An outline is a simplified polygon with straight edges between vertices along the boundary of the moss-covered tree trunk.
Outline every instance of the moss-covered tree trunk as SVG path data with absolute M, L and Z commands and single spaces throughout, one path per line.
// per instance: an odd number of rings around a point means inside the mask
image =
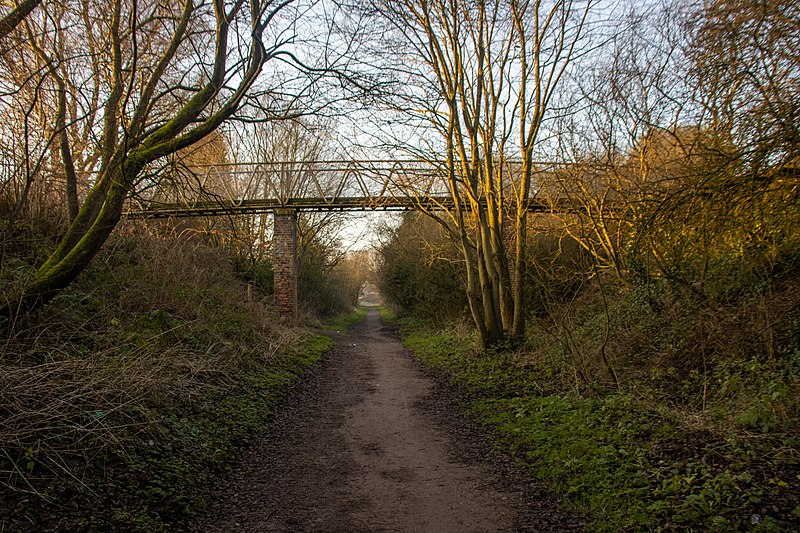
M 12 319 L 22 313 L 30 312 L 50 300 L 73 281 L 88 265 L 104 244 L 120 220 L 126 198 L 134 190 L 137 177 L 148 164 L 193 144 L 213 132 L 234 113 L 261 70 L 267 55 L 261 39 L 266 24 L 293 0 L 277 4 L 255 0 L 248 3 L 237 2 L 229 6 L 222 0 L 213 0 L 213 10 L 216 21 L 213 44 L 213 62 L 211 74 L 174 113 L 170 120 L 154 123 L 151 114 L 169 79 L 170 71 L 180 67 L 178 51 L 189 39 L 196 38 L 188 30 L 194 17 L 198 24 L 206 24 L 206 11 L 199 12 L 193 0 L 184 0 L 181 10 L 175 14 L 173 34 L 169 40 L 158 41 L 162 49 L 143 51 L 141 57 L 133 56 L 136 50 L 122 45 L 123 28 L 138 30 L 136 9 L 125 14 L 123 0 L 115 0 L 108 8 L 109 36 L 108 49 L 111 74 L 100 141 L 101 169 L 97 179 L 55 250 L 38 270 L 30 283 L 13 298 L 0 304 L 0 318 Z M 246 57 L 242 60 L 229 50 L 229 31 L 231 22 L 243 20 L 250 16 L 249 41 L 241 50 Z M 239 81 L 227 98 L 221 98 L 220 93 L 231 78 Z M 239 31 L 233 41 L 241 43 L 242 35 Z M 59 126 L 64 130 L 65 122 L 60 114 Z M 136 101 L 136 107 L 129 108 L 130 101 Z M 145 64 L 154 57 L 158 58 L 151 64 Z M 63 162 L 69 166 L 69 157 Z
M 17 310 L 29 311 L 48 301 L 75 280 L 80 273 L 85 269 L 104 244 L 120 220 L 127 193 L 127 189 L 124 184 L 129 182 L 121 172 L 116 172 L 112 179 L 112 184 L 104 202 L 93 222 L 85 231 L 80 231 L 80 238 L 71 246 L 61 246 L 36 273 L 34 278 L 17 300 Z M 141 169 L 130 168 L 131 175 L 135 176 Z M 83 210 L 90 210 L 93 206 L 84 204 Z M 73 231 L 73 236 L 78 232 Z

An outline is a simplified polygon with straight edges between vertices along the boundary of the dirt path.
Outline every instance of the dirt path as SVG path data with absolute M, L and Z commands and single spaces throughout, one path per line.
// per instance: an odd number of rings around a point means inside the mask
M 492 454 L 486 442 L 452 404 L 443 388 L 426 376 L 402 346 L 380 323 L 377 311 L 371 309 L 365 322 L 338 340 L 338 347 L 303 385 L 243 460 L 234 477 L 219 487 L 219 499 L 191 524 L 190 531 L 216 532 L 301 531 L 467 532 L 490 531 L 559 531 L 580 529 L 577 522 L 563 519 L 531 484 L 503 459 Z

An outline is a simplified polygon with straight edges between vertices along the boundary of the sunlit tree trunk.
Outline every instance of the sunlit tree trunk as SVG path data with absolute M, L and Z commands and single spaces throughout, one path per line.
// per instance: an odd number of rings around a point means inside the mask
M 541 126 L 553 102 L 555 91 L 584 39 L 586 17 L 593 2 L 557 1 L 548 4 L 527 0 L 432 1 L 396 0 L 376 3 L 375 7 L 384 13 L 387 22 L 409 46 L 412 55 L 425 66 L 418 73 L 420 85 L 430 96 L 430 101 L 421 101 L 418 93 L 410 92 L 404 112 L 417 113 L 442 135 L 448 151 L 449 190 L 454 201 L 452 221 L 467 264 L 467 290 L 471 312 L 485 348 L 507 337 L 522 337 L 525 333 L 525 281 L 527 212 L 532 186 L 533 154 L 539 140 Z M 506 238 L 510 232 L 516 238 L 512 249 Z M 512 167 L 506 162 L 521 159 L 523 163 Z M 514 225 L 505 231 L 504 224 Z M 517 136 L 518 144 L 510 140 Z

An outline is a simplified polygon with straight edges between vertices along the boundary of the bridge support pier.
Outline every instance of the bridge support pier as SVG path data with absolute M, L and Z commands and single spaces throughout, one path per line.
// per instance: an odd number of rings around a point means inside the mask
M 296 321 L 297 316 L 297 214 L 295 209 L 287 208 L 274 209 L 273 263 L 274 279 L 274 291 L 276 304 L 282 316 Z

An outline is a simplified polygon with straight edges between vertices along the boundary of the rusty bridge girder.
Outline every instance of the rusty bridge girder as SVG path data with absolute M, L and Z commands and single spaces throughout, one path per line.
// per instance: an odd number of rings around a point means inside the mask
M 269 212 L 282 207 L 309 210 L 414 209 L 413 199 L 423 199 L 423 203 L 432 204 L 436 197 L 446 200 L 447 190 L 443 188 L 442 174 L 435 165 L 417 161 L 344 160 L 340 161 L 286 161 L 201 165 L 186 167 L 201 189 L 206 192 L 189 199 L 184 192 L 176 188 L 171 193 L 162 188 L 149 198 L 139 198 L 129 206 L 126 214 L 131 217 L 210 216 L 234 212 L 247 213 Z

